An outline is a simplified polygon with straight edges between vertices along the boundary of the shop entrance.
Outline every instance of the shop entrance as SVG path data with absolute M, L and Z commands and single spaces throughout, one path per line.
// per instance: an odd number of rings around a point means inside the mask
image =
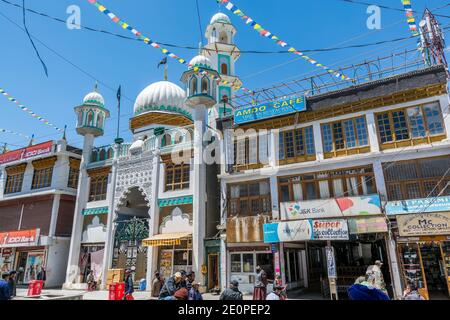
M 219 255 L 217 254 L 209 254 L 208 257 L 208 289 L 214 289 L 219 287 Z
M 18 274 L 17 279 L 17 284 L 28 284 L 30 281 L 38 279 L 45 266 L 44 256 L 44 251 L 32 251 L 28 252 L 24 251 L 20 251 L 18 254 L 16 269 Z
M 289 289 L 303 288 L 307 286 L 307 271 L 306 254 L 306 250 L 292 249 L 284 249 L 284 257 L 286 277 L 286 282 Z
M 444 261 L 441 250 L 439 244 L 435 243 L 431 243 L 429 244 L 425 244 L 420 246 L 421 253 L 423 266 L 429 297 L 431 299 L 436 299 L 449 298 L 448 286 L 447 285 Z

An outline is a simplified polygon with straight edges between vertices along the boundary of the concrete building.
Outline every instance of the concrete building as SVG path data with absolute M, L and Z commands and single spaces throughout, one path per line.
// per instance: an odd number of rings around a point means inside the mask
M 18 270 L 18 284 L 25 284 L 37 278 L 43 268 L 46 272 L 46 287 L 59 287 L 64 283 L 76 196 L 81 150 L 67 145 L 66 140 L 50 141 L 7 152 L 0 154 L 0 256 L 0 266 L 2 271 Z

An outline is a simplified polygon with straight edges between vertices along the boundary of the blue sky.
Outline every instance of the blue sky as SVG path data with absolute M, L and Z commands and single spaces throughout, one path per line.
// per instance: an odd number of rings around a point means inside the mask
M 163 78 L 162 68 L 158 70 L 156 66 L 163 56 L 161 52 L 142 43 L 84 30 L 69 30 L 65 25 L 27 12 L 27 24 L 30 32 L 49 47 L 100 81 L 99 90 L 105 98 L 107 107 L 111 110 L 112 118 L 108 120 L 105 136 L 97 139 L 96 146 L 112 143 L 115 136 L 117 116 L 115 90 L 108 89 L 102 83 L 114 88 L 122 84 L 123 92 L 121 126 L 121 136 L 129 140 L 128 120 L 131 116 L 135 97 L 148 85 Z M 301 50 L 372 42 L 410 36 L 403 12 L 382 9 L 381 30 L 370 30 L 366 27 L 367 7 L 335 0 L 317 1 L 289 0 L 277 1 L 234 0 L 235 4 L 251 17 L 284 40 Z M 74 130 L 76 120 L 73 108 L 81 103 L 83 96 L 92 90 L 95 81 L 81 72 L 36 41 L 36 45 L 49 70 L 49 78 L 46 77 L 25 33 L 0 15 L 2 30 L 1 71 L 0 86 L 24 104 L 56 125 L 62 127 L 66 124 L 69 144 L 82 146 L 82 139 Z M 197 46 L 200 39 L 195 0 L 102 0 L 106 7 L 146 35 L 157 41 L 187 46 Z M 247 88 L 257 88 L 318 71 L 314 67 L 290 54 L 243 54 L 235 68 Z M 81 8 L 81 24 L 128 36 L 132 34 L 113 23 L 85 0 L 26 0 L 27 7 L 63 19 L 67 19 L 66 7 L 75 4 Z M 37 142 L 60 138 L 61 134 L 19 110 L 16 106 L 0 95 L 0 128 L 17 131 L 28 135 L 35 134 Z M 389 53 L 393 50 L 415 47 L 415 39 L 373 47 L 311 54 L 311 56 L 326 65 L 345 66 Z M 260 36 L 235 16 L 230 16 L 238 31 L 236 42 L 241 50 L 277 51 L 281 49 L 275 43 Z M 215 0 L 199 0 L 201 22 L 204 31 L 212 15 L 220 9 Z M 0 1 L 0 12 L 20 25 L 22 21 L 21 10 Z M 421 11 L 426 7 L 435 8 L 448 4 L 447 0 L 413 0 L 414 10 Z M 180 85 L 179 78 L 185 67 L 170 59 L 168 79 Z M 28 140 L 13 135 L 0 133 L 0 142 L 11 143 L 10 148 L 26 145 Z M 197 50 L 171 49 L 174 53 L 188 60 L 197 54 Z M 377 0 L 376 4 L 403 8 L 400 0 Z M 436 13 L 450 15 L 450 6 Z M 450 25 L 450 19 L 441 18 L 441 23 L 445 26 Z M 221 11 L 228 14 L 227 10 L 221 6 Z M 21 4 L 19 0 L 8 1 Z

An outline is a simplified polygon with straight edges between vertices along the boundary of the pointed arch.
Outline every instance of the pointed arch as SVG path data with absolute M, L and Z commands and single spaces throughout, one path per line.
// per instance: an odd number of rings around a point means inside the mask
M 89 110 L 87 114 L 86 123 L 87 126 L 93 127 L 94 125 L 94 118 L 95 114 L 94 114 L 93 110 Z
M 229 38 L 227 33 L 224 29 L 224 31 L 221 31 L 219 37 L 219 42 L 222 43 L 227 43 L 228 45 L 229 41 Z
M 201 82 L 201 93 L 204 94 L 209 94 L 209 90 L 210 84 L 209 79 L 206 75 L 202 77 Z
M 189 85 L 189 95 L 193 95 L 197 94 L 197 79 L 196 75 L 193 75 L 190 80 Z
M 228 65 L 224 62 L 222 62 L 220 67 L 221 71 L 221 74 L 226 75 L 228 75 Z
M 97 127 L 102 129 L 103 127 L 104 119 L 103 112 L 99 112 L 97 116 Z

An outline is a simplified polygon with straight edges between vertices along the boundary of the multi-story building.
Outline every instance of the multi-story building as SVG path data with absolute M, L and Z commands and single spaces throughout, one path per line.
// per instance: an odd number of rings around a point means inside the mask
M 60 287 L 64 281 L 67 262 L 78 179 L 81 150 L 67 145 L 66 139 L 57 141 L 50 141 L 7 152 L 0 154 L 0 256 L 0 266 L 3 271 L 18 270 L 18 284 L 27 284 L 30 280 L 34 280 L 42 270 L 46 270 L 46 287 Z
M 306 288 L 314 292 L 327 292 L 329 281 L 337 279 L 336 288 L 340 295 L 377 260 L 382 260 L 384 278 L 391 296 L 399 296 L 413 271 L 420 273 L 420 287 L 425 287 L 425 282 L 429 283 L 428 289 L 447 289 L 449 254 L 449 215 L 448 198 L 441 197 L 450 194 L 450 188 L 446 188 L 450 177 L 450 124 L 446 69 L 441 64 L 322 94 L 296 97 L 276 102 L 235 110 L 234 116 L 222 120 L 226 163 L 221 169 L 222 226 L 225 230 L 222 241 L 222 252 L 226 258 L 226 270 L 222 279 L 222 287 L 231 279 L 237 279 L 244 291 L 251 291 L 256 274 L 256 265 L 260 265 L 272 280 L 278 272 L 289 288 Z M 414 200 L 403 202 L 386 202 L 430 197 L 439 196 L 438 200 L 427 211 L 441 212 L 421 215 L 419 220 L 409 213 L 420 213 L 420 209 L 408 212 L 408 206 L 418 205 Z M 422 258 L 413 268 L 408 268 L 410 256 Z M 418 225 L 427 220 L 427 231 L 418 232 Z M 397 224 L 401 238 L 389 228 Z M 446 262 L 448 267 L 440 270 L 439 265 Z M 226 129 L 235 129 L 227 134 Z M 422 241 L 433 241 L 425 245 Z

